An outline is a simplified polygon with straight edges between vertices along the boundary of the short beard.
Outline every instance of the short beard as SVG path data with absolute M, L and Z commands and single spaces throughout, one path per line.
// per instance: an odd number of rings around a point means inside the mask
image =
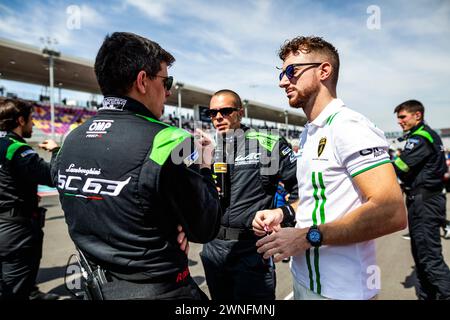
M 291 102 L 290 100 L 289 103 L 292 108 L 299 109 L 303 109 L 309 105 L 313 105 L 319 91 L 319 87 L 317 86 L 312 85 L 309 87 L 304 89 L 303 92 L 303 96 L 302 98 L 298 96 L 296 100 Z

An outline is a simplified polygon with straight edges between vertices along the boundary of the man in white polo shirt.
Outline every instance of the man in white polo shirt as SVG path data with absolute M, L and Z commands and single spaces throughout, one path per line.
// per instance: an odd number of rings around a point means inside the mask
M 309 120 L 300 137 L 300 155 L 297 161 L 297 177 L 299 184 L 299 202 L 295 207 L 297 224 L 295 228 L 280 228 L 280 224 L 291 212 L 279 209 L 259 211 L 253 222 L 255 233 L 260 236 L 275 231 L 257 242 L 258 250 L 266 258 L 273 255 L 276 262 L 293 255 L 291 269 L 294 278 L 294 299 L 370 299 L 375 297 L 379 289 L 378 269 L 376 265 L 374 238 L 406 228 L 406 210 L 393 167 L 389 160 L 387 144 L 383 132 L 362 115 L 346 107 L 342 101 L 336 98 L 336 87 L 339 69 L 339 56 L 334 46 L 318 37 L 297 37 L 281 46 L 279 55 L 283 62 L 279 86 L 285 90 L 291 107 L 302 108 Z

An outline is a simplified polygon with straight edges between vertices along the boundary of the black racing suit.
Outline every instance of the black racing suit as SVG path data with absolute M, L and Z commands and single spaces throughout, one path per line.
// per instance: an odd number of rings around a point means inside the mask
M 226 180 L 225 184 L 219 183 L 219 187 L 225 186 L 225 195 L 221 200 L 222 208 L 224 212 L 219 233 L 216 239 L 204 245 L 201 254 L 207 283 L 212 299 L 229 299 L 233 300 L 250 299 L 275 299 L 275 269 L 272 259 L 264 260 L 261 255 L 257 253 L 255 244 L 258 239 L 252 229 L 252 222 L 257 211 L 272 208 L 273 201 L 279 181 L 283 182 L 287 191 L 295 195 L 292 200 L 297 197 L 296 158 L 286 140 L 282 137 L 252 130 L 243 125 L 231 138 L 224 148 L 228 161 L 228 173 L 222 178 Z
M 128 97 L 106 97 L 97 115 L 72 131 L 67 137 L 58 155 L 53 174 L 59 193 L 70 235 L 76 246 L 83 252 L 94 267 L 98 266 L 105 271 L 108 282 L 102 288 L 105 299 L 198 299 L 205 297 L 189 275 L 187 255 L 179 248 L 177 225 L 181 224 L 190 241 L 206 243 L 216 236 L 220 222 L 220 205 L 217 192 L 209 169 L 200 170 L 194 162 L 199 154 L 193 147 L 193 137 L 185 131 L 159 122 L 144 105 Z
M 416 266 L 416 272 L 419 281 L 416 289 L 419 299 L 450 299 L 450 270 L 443 260 L 440 233 L 440 227 L 445 223 L 446 211 L 446 202 L 445 193 L 442 192 L 444 187 L 443 180 L 444 174 L 447 170 L 443 145 L 439 135 L 427 125 L 422 122 L 415 127 L 405 136 L 406 144 L 400 156 L 394 162 L 397 175 L 404 184 L 404 189 L 407 197 L 406 202 L 408 210 L 408 220 L 411 243 L 412 253 Z
M 0 132 L 0 299 L 28 299 L 30 291 L 34 285 L 37 274 L 42 253 L 42 247 L 43 233 L 41 227 L 43 217 L 38 207 L 37 184 L 52 186 L 50 167 L 30 146 L 26 144 L 24 139 L 13 132 Z

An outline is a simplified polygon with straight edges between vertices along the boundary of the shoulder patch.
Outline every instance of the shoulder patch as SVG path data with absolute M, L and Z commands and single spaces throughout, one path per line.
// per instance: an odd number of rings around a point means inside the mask
M 416 144 L 420 142 L 420 140 L 418 139 L 413 138 L 409 138 L 407 141 L 407 142 L 416 143 Z
M 199 153 L 196 148 L 194 151 L 194 152 L 183 160 L 184 164 L 188 167 L 192 165 L 199 157 Z
M 284 156 L 290 153 L 292 150 L 289 146 L 286 146 L 281 152 L 282 156 Z
M 292 152 L 289 158 L 291 163 L 296 162 L 298 157 L 299 156 L 296 156 L 294 152 Z
M 413 148 L 419 144 L 419 140 L 415 139 L 408 139 L 408 140 L 405 145 L 405 150 L 412 150 Z
M 14 139 L 10 138 L 10 139 L 12 142 L 9 146 L 7 150 L 6 157 L 7 160 L 12 160 L 17 150 L 22 147 L 25 146 L 29 147 L 28 144 L 21 142 L 18 141 Z
M 32 154 L 36 154 L 36 151 L 32 149 L 29 149 L 25 151 L 20 154 L 21 157 L 26 157 L 28 155 Z

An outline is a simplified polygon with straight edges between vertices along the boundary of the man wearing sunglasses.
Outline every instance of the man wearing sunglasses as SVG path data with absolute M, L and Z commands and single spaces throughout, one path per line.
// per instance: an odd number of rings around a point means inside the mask
M 257 242 L 258 250 L 267 258 L 274 255 L 276 262 L 293 255 L 291 267 L 295 299 L 373 299 L 379 291 L 380 275 L 375 258 L 375 245 L 373 239 L 406 228 L 406 210 L 394 170 L 388 155 L 388 146 L 383 132 L 362 115 L 346 107 L 336 94 L 339 68 L 339 55 L 333 45 L 318 37 L 298 37 L 284 43 L 278 55 L 283 62 L 282 72 L 279 77 L 279 86 L 284 89 L 291 107 L 304 109 L 308 121 L 300 137 L 300 154 L 297 161 L 299 192 L 299 201 L 296 212 L 296 228 L 280 228 L 284 212 L 277 210 L 258 212 L 253 223 L 255 234 L 262 235 L 268 230 L 277 231 Z
M 188 260 L 185 250 L 187 242 L 184 233 L 191 241 L 204 243 L 214 238 L 218 230 L 220 222 L 220 204 L 210 169 L 213 149 L 212 142 L 204 137 L 194 144 L 193 137 L 185 131 L 157 121 L 163 113 L 165 100 L 171 93 L 172 77 L 168 76 L 168 68 L 176 59 L 155 42 L 131 33 L 116 32 L 106 37 L 96 57 L 95 70 L 99 85 L 105 98 L 98 114 L 75 129 L 68 135 L 57 157 L 57 164 L 52 170 L 53 178 L 57 185 L 70 235 L 76 246 L 85 256 L 92 270 L 96 270 L 100 289 L 95 283 L 87 293 L 92 299 L 202 299 L 206 297 L 189 275 Z M 177 229 L 177 225 L 181 225 L 183 230 Z
M 204 245 L 201 255 L 207 283 L 212 299 L 227 300 L 275 300 L 275 269 L 272 259 L 264 259 L 257 253 L 255 244 L 258 239 L 253 232 L 251 223 L 257 211 L 271 208 L 279 180 L 283 182 L 287 190 L 296 194 L 296 161 L 290 146 L 285 139 L 275 133 L 252 130 L 241 123 L 243 112 L 241 100 L 238 94 L 230 90 L 220 90 L 214 94 L 210 101 L 209 114 L 218 136 L 216 151 L 216 160 L 220 150 L 225 150 L 227 171 L 222 177 L 226 182 L 218 185 L 221 190 L 221 203 L 223 215 L 220 229 L 216 239 Z M 283 208 L 288 214 L 292 208 L 288 205 Z M 219 145 L 224 142 L 224 146 Z

